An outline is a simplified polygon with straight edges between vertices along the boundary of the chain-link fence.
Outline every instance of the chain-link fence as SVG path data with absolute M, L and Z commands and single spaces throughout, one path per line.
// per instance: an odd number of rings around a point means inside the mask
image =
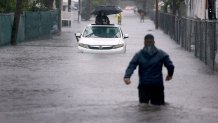
M 2 45 L 6 45 L 10 43 L 11 37 L 12 28 L 14 15 L 12 14 L 0 14 L 0 46 Z M 17 42 L 20 42 L 24 40 L 24 28 L 19 28 L 18 33 Z M 21 14 L 19 26 L 22 27 L 24 27 L 24 18 Z
M 56 10 L 52 11 L 42 12 L 23 12 L 25 13 L 21 15 L 18 33 L 17 42 L 22 42 L 24 41 L 36 39 L 44 37 L 49 37 L 53 30 L 57 29 L 58 21 L 58 11 Z M 14 14 L 0 14 L 0 46 L 8 44 L 10 44 L 11 39 L 11 35 L 13 23 Z
M 0 17 L 0 45 L 3 45 L 8 43 L 9 42 L 10 42 L 11 33 L 12 21 L 12 16 L 9 14 L 1 14 Z
M 159 26 L 162 30 L 178 43 L 182 47 L 188 51 L 192 52 L 193 51 L 195 56 L 197 57 L 206 64 L 212 69 L 215 70 L 216 68 L 216 59 L 217 51 L 218 27 L 218 21 L 202 20 L 186 18 L 180 18 L 177 16 L 165 13 L 159 13 L 159 19 L 158 17 Z M 153 12 L 151 13 L 150 14 L 150 18 L 155 21 L 155 13 Z
M 49 11 L 45 12 L 25 12 L 24 17 L 25 15 L 25 40 L 31 40 L 44 37 L 50 37 L 51 32 L 54 26 L 54 25 L 58 25 L 58 12 L 56 11 Z

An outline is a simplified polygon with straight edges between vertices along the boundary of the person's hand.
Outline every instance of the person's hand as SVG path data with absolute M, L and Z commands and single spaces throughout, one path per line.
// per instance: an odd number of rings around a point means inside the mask
M 131 82 L 130 78 L 124 78 L 124 81 L 126 85 L 129 85 Z
M 167 81 L 169 81 L 173 78 L 171 76 L 167 75 L 165 79 Z

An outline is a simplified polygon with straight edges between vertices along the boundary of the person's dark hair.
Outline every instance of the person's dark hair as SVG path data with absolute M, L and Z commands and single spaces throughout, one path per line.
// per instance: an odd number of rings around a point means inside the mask
M 154 45 L 154 36 L 150 34 L 147 34 L 144 38 L 144 45 L 146 46 L 150 45 Z
M 154 40 L 154 36 L 151 34 L 147 34 L 144 38 L 144 40 L 149 39 Z

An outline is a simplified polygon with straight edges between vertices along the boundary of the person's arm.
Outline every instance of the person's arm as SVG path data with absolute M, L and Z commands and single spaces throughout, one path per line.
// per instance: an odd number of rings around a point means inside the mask
M 98 16 L 96 16 L 95 20 L 95 24 L 98 24 Z
M 165 80 L 168 81 L 172 79 L 174 72 L 174 67 L 173 63 L 169 57 L 169 55 L 166 55 L 164 58 L 164 65 L 167 69 L 168 73 Z
M 106 23 L 109 24 L 110 24 L 110 21 L 108 17 L 106 15 Z
M 138 54 L 136 54 L 132 59 L 129 64 L 126 70 L 124 77 L 124 81 L 127 85 L 131 83 L 131 80 L 130 79 L 132 75 L 138 64 Z

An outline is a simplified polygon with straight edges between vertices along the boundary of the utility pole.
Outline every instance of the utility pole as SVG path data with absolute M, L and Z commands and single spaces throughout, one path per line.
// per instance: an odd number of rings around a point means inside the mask
M 216 18 L 216 7 L 215 9 L 216 1 L 214 0 L 208 0 L 208 16 L 209 20 L 215 20 Z
M 176 27 L 175 29 L 176 25 L 176 10 L 177 12 L 176 0 L 171 1 L 174 2 L 171 4 L 173 4 L 172 8 L 173 10 L 173 14 L 174 16 L 172 26 L 173 32 L 177 32 L 176 31 Z M 175 38 L 174 36 L 173 38 Z M 174 33 L 174 34 L 175 34 L 176 33 Z
M 158 29 L 158 25 L 159 17 L 158 14 L 159 14 L 158 10 L 159 12 L 158 7 L 158 0 L 156 0 L 156 4 L 155 2 L 156 6 L 156 10 L 155 17 L 155 28 Z
M 78 0 L 78 24 L 80 21 L 81 8 L 82 7 L 81 4 L 81 0 Z
M 88 10 L 90 14 L 91 12 L 91 0 L 86 1 L 88 2 Z
M 71 6 L 71 0 L 68 0 L 68 12 L 71 12 L 72 7 Z
M 16 0 L 16 10 L 15 11 L 13 24 L 11 38 L 11 45 L 16 45 L 17 36 L 19 27 L 20 17 L 21 11 L 22 7 L 21 9 L 22 1 L 23 0 Z
M 57 5 L 58 9 L 58 29 L 61 33 L 62 22 L 61 18 L 62 4 L 62 0 L 58 0 L 58 7 Z
M 147 0 L 143 1 L 142 5 L 144 6 L 142 7 L 145 12 L 147 13 L 147 6 L 146 5 L 147 1 L 145 1 Z
M 176 15 L 176 0 L 173 0 L 173 6 L 172 7 L 173 11 L 173 15 Z

